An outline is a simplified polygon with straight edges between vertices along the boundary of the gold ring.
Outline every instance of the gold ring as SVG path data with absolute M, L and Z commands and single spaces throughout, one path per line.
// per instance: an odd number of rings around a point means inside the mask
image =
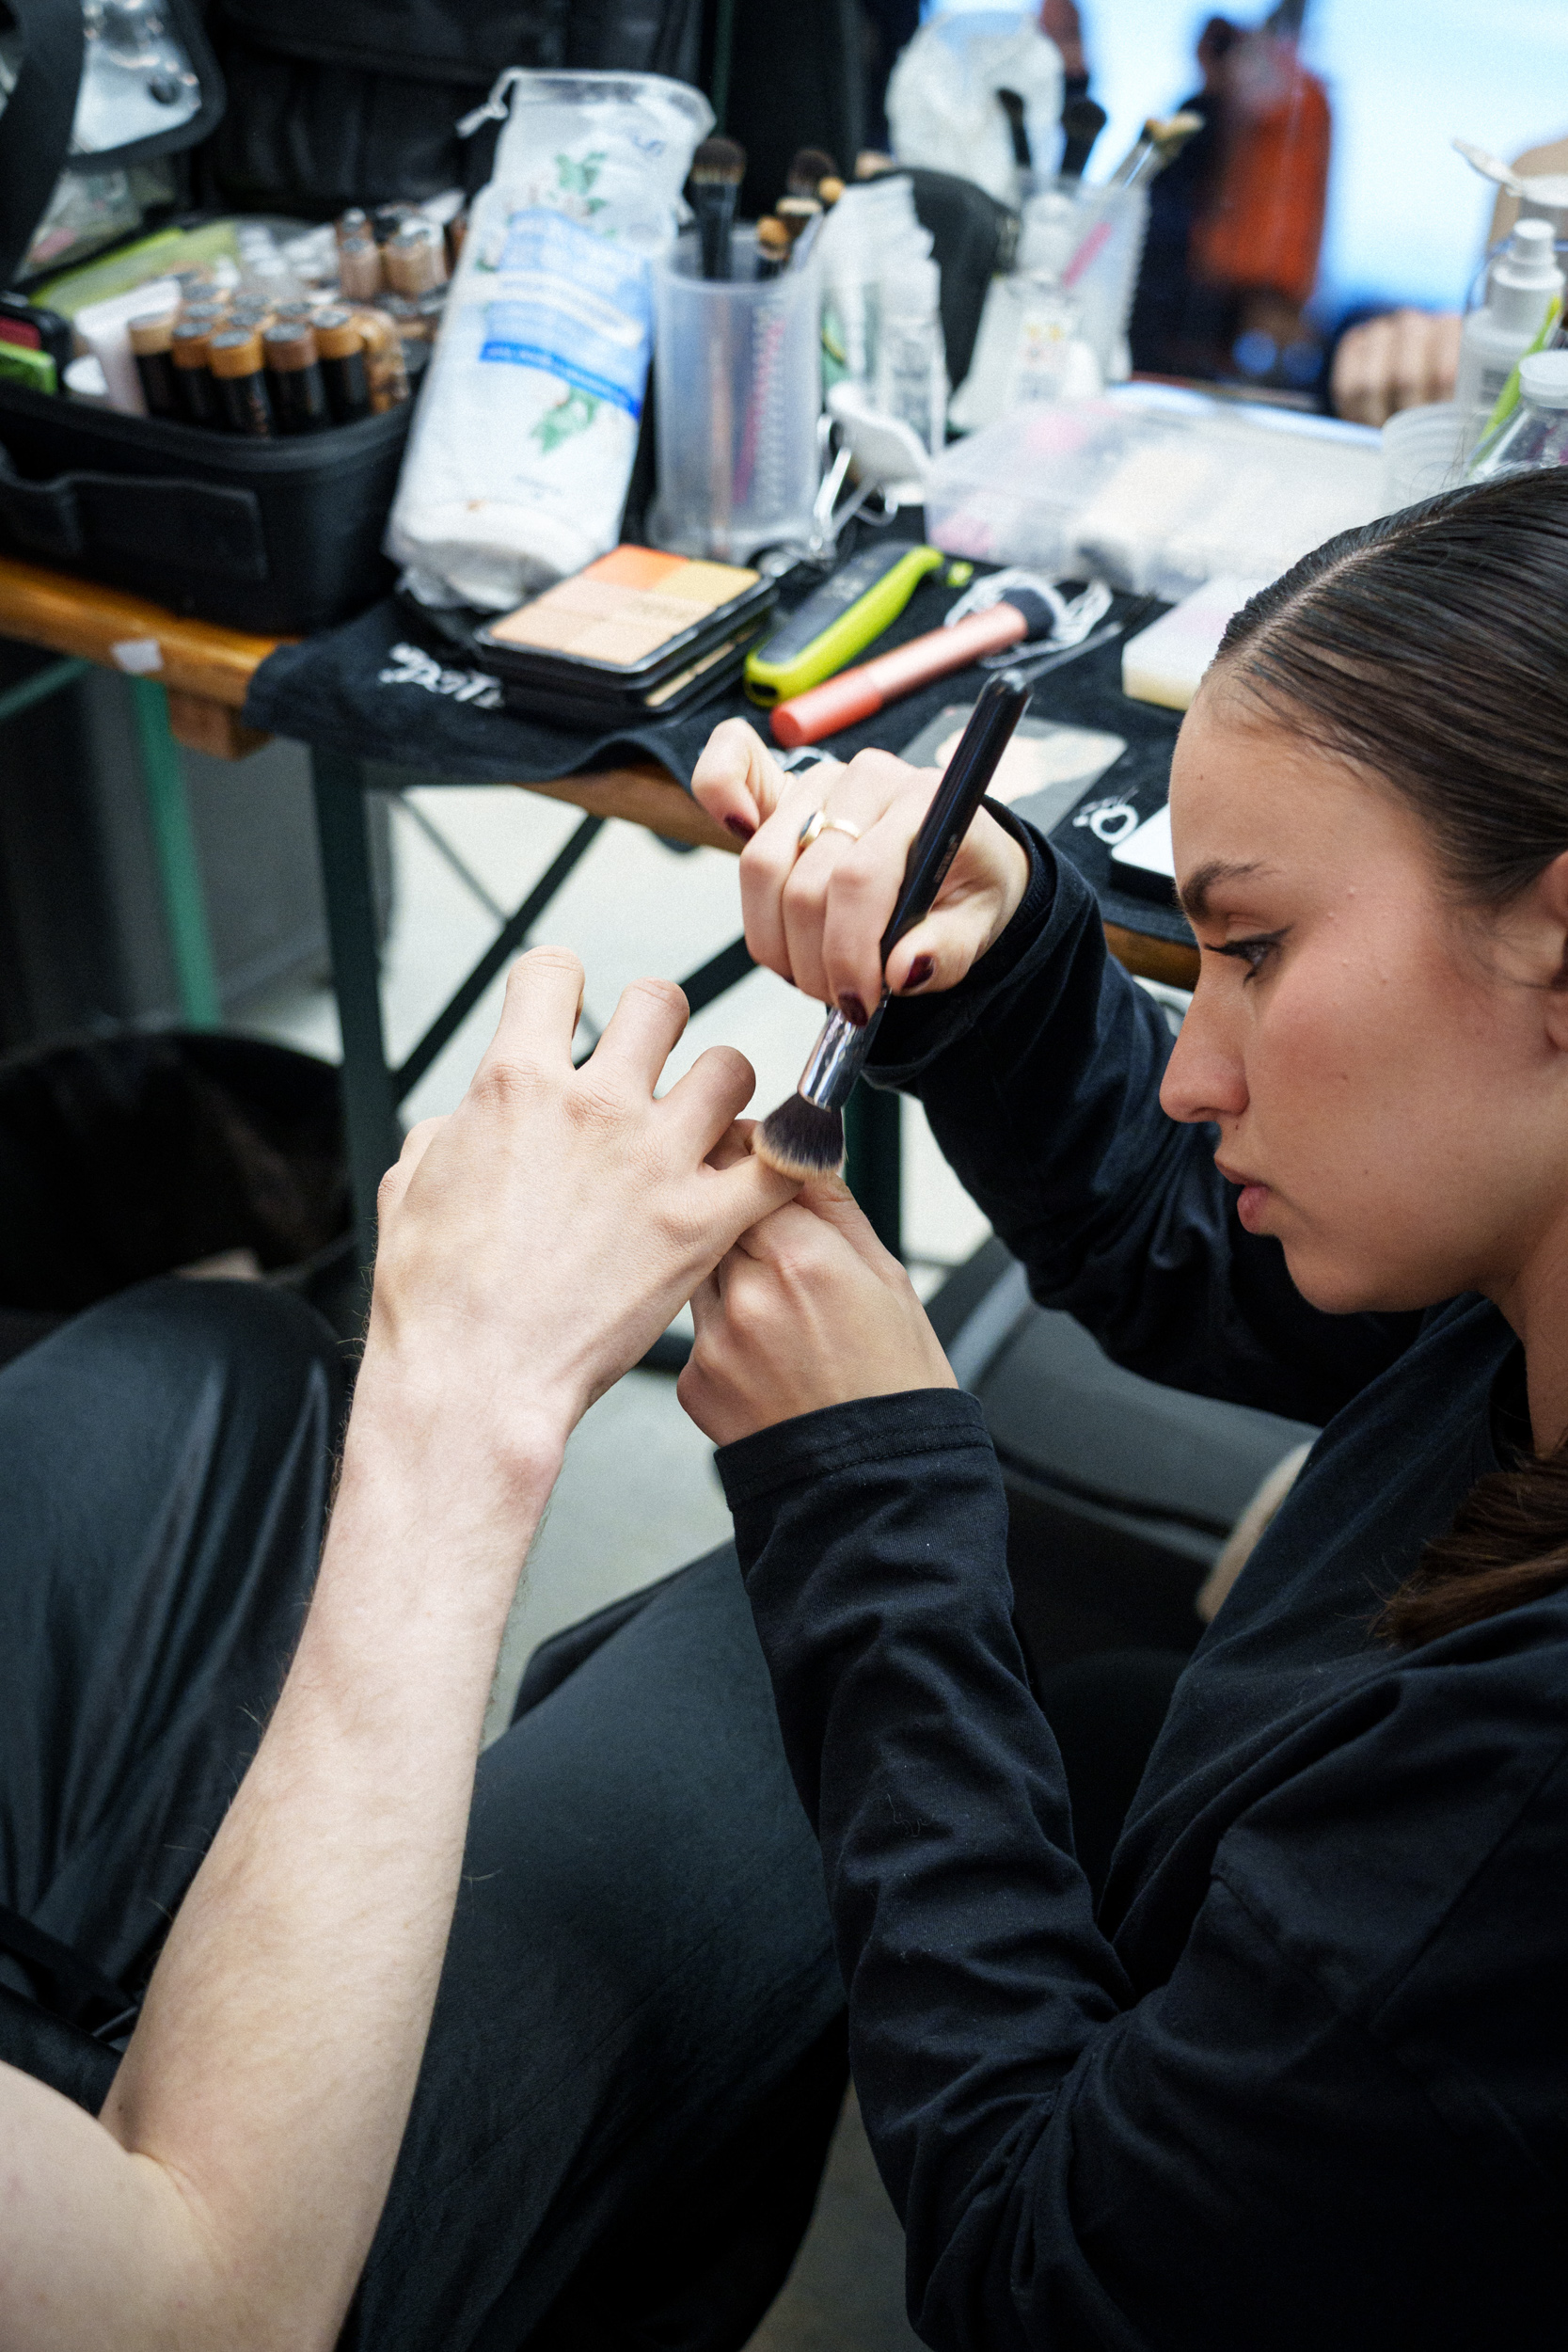
M 798 854 L 805 850 L 825 831 L 837 831 L 857 842 L 861 837 L 861 829 L 846 818 L 830 817 L 824 809 L 819 808 L 804 822 L 798 838 Z

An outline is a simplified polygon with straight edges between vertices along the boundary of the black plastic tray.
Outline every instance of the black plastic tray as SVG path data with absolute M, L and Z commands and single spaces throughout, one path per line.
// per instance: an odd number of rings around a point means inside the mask
M 412 412 L 411 402 L 379 416 L 308 437 L 252 441 L 176 422 L 92 406 L 0 381 L 0 549 L 146 596 L 184 614 L 265 634 L 301 633 L 345 619 L 385 594 L 394 575 L 380 548 Z

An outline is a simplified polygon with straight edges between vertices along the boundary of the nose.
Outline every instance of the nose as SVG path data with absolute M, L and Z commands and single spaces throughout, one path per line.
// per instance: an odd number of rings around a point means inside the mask
M 1227 1034 L 1227 1025 L 1200 980 L 1168 1061 L 1160 1092 L 1161 1105 L 1169 1119 L 1185 1123 L 1213 1123 L 1239 1118 L 1247 1106 L 1248 1093 L 1242 1056 Z

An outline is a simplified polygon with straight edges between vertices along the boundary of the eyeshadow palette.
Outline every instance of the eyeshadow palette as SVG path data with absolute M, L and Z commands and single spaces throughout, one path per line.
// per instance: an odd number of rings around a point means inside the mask
M 682 715 L 736 684 L 748 655 L 768 630 L 766 614 L 651 688 L 636 689 L 539 683 L 503 675 L 500 680 L 505 705 L 518 713 L 581 729 L 647 723 Z
M 635 701 L 678 680 L 705 658 L 743 637 L 748 647 L 776 600 L 776 587 L 753 570 L 624 545 L 504 617 L 475 630 L 473 644 L 477 655 L 505 682 L 561 694 Z

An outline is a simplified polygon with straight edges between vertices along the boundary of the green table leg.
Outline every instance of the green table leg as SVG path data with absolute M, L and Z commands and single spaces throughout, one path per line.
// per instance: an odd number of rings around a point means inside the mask
M 0 725 L 88 674 L 93 665 L 84 659 L 67 658 L 43 668 L 0 694 Z
M 221 1020 L 221 1005 L 206 915 L 206 910 L 179 749 L 170 732 L 166 690 L 153 679 L 135 678 L 129 681 L 153 838 L 182 1020 L 191 1028 L 215 1028 Z
M 883 1245 L 896 1256 L 902 1257 L 901 1216 L 902 1163 L 901 1145 L 901 1097 L 895 1092 L 868 1088 L 862 1080 L 856 1086 L 845 1108 L 846 1180 Z

